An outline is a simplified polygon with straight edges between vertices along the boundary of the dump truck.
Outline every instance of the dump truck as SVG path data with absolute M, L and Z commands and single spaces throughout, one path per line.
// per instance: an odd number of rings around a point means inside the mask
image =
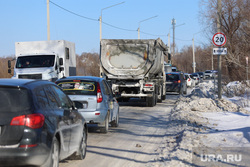
M 168 55 L 168 48 L 163 42 L 160 38 L 156 39 L 135 40 L 123 39 L 102 39 L 100 45 L 100 76 L 104 78 L 109 82 L 113 92 L 117 98 L 126 101 L 131 98 L 141 98 L 145 99 L 147 106 L 151 107 L 155 106 L 157 102 L 160 102 L 165 99 L 166 95 L 165 84 L 166 79 L 164 69 L 164 57 Z
M 63 40 L 52 40 L 48 41 L 40 41 L 18 42 L 15 43 L 15 59 L 14 72 L 13 79 L 39 79 L 53 81 L 53 82 L 63 77 L 72 76 L 76 75 L 76 61 L 75 48 L 75 44 L 71 42 Z M 9 60 L 8 65 L 9 69 L 8 72 L 11 73 L 11 60 Z

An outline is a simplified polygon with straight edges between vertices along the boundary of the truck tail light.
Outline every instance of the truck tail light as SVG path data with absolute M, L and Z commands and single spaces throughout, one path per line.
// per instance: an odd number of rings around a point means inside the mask
M 45 119 L 44 115 L 40 114 L 30 114 L 28 115 L 24 115 L 18 116 L 13 118 L 10 124 L 10 125 L 15 126 L 25 126 L 29 127 L 33 129 L 41 128 L 43 126 Z
M 100 85 L 101 84 L 97 83 L 97 103 L 101 103 L 103 99 L 101 91 Z

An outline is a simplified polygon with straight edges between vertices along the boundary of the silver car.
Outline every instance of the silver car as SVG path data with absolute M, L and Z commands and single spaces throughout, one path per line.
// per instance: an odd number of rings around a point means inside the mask
M 109 128 L 109 123 L 113 127 L 118 127 L 119 123 L 119 105 L 112 92 L 108 84 L 105 79 L 97 77 L 87 76 L 73 76 L 57 80 L 56 82 L 70 98 L 74 102 L 75 106 L 85 119 L 88 124 L 97 124 L 100 129 L 102 133 L 107 133 Z

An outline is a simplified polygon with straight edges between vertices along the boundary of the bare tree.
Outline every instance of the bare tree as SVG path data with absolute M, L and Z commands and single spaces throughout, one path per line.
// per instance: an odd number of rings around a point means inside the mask
M 250 46 L 249 44 L 250 40 L 250 13 L 249 15 L 250 1 L 248 0 L 222 0 L 222 15 L 221 13 L 222 19 L 221 28 L 223 33 L 227 36 L 227 42 L 225 47 L 227 47 L 228 53 L 224 58 L 224 66 L 226 70 L 222 73 L 229 75 L 230 80 L 240 80 L 244 79 L 245 75 L 245 56 L 249 56 Z M 216 31 L 217 7 L 217 0 L 202 0 L 202 8 L 201 15 L 202 19 L 206 21 L 206 25 L 210 25 L 211 37 Z
M 13 60 L 14 56 L 7 56 L 9 57 L 4 57 L 0 58 L 0 78 L 11 78 L 12 76 L 12 75 L 8 73 L 8 60 Z M 12 63 L 12 65 L 14 64 L 16 63 Z M 13 73 L 13 70 L 12 71 Z
M 77 71 L 77 75 L 90 76 L 98 76 L 100 75 L 99 72 L 100 67 L 99 62 L 99 54 L 95 53 L 82 53 L 81 56 L 77 55 L 77 62 L 76 67 Z

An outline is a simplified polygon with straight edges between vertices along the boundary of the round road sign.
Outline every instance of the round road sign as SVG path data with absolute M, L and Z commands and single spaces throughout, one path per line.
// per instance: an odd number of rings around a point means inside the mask
M 215 34 L 214 35 L 212 39 L 212 40 L 214 44 L 214 45 L 218 46 L 222 46 L 225 45 L 226 41 L 226 37 L 223 33 L 219 32 Z

